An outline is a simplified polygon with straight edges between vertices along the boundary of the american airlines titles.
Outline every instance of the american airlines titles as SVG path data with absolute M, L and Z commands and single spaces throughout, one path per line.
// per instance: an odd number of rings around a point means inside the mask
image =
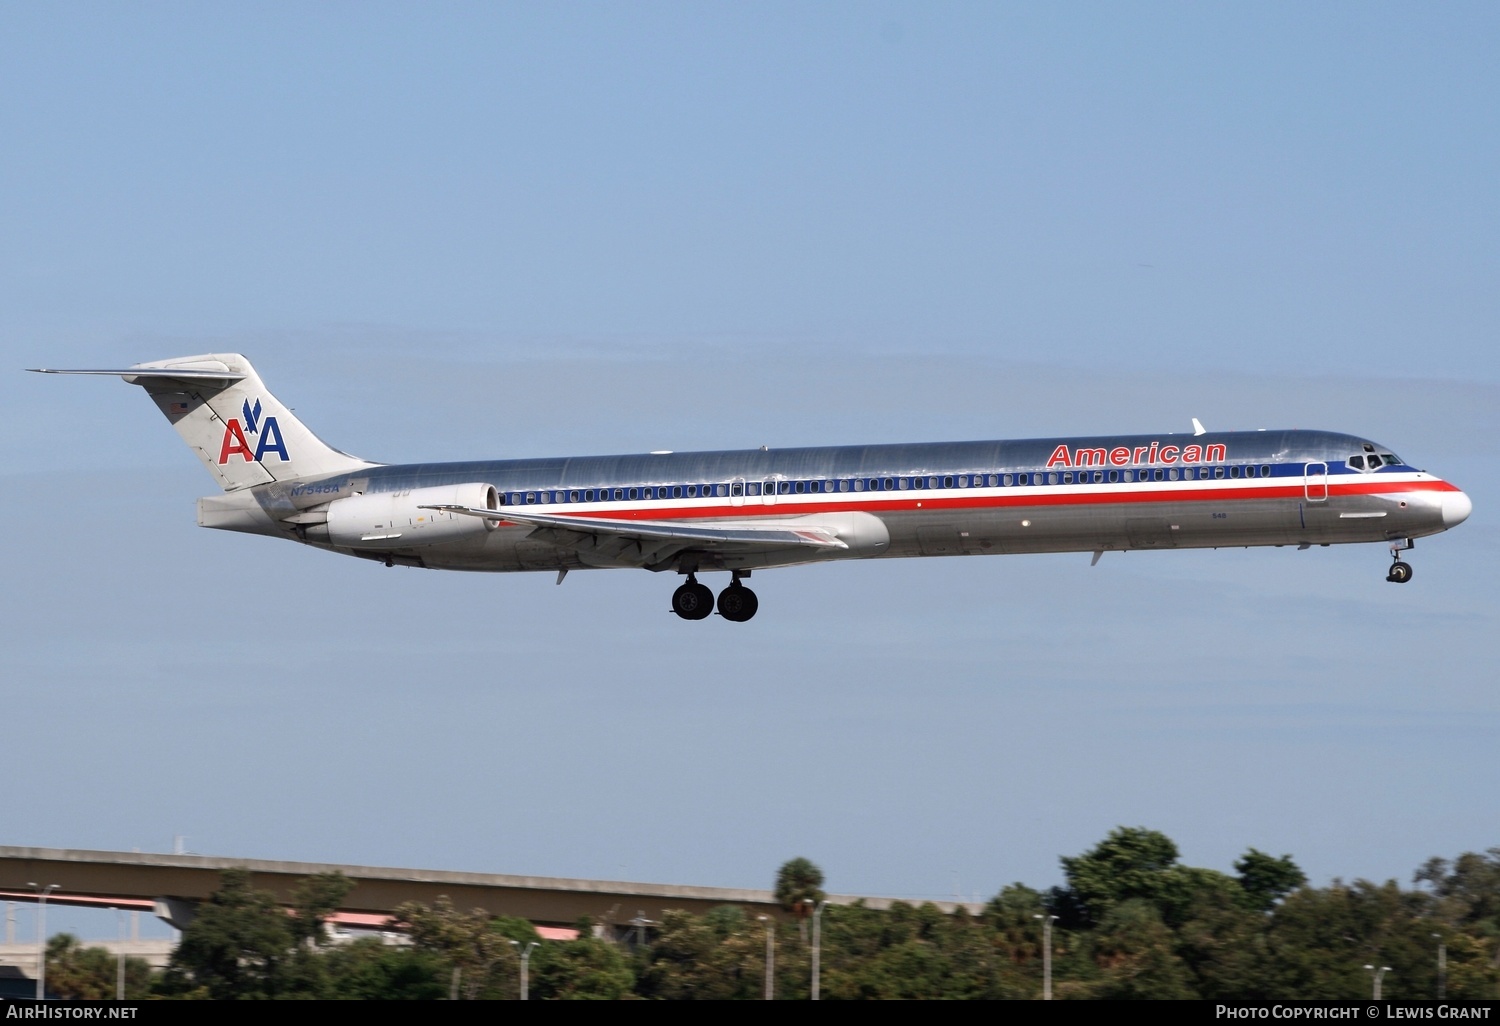
M 1058 467 L 1123 466 L 1138 464 L 1177 464 L 1216 463 L 1227 461 L 1227 447 L 1223 444 L 1189 444 L 1185 446 L 1169 445 L 1163 446 L 1154 441 L 1147 445 L 1133 447 L 1117 446 L 1109 449 L 1077 447 L 1061 444 L 1054 449 L 1046 464 L 1047 470 Z

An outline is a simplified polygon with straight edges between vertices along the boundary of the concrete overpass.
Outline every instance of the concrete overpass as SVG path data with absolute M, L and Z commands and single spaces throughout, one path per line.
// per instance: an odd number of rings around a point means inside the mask
M 737 905 L 753 915 L 784 915 L 770 891 L 346 865 L 203 856 L 0 846 L 0 900 L 36 900 L 30 884 L 59 885 L 47 902 L 59 904 L 142 908 L 149 902 L 159 916 L 181 929 L 190 921 L 193 907 L 217 890 L 221 871 L 235 867 L 249 870 L 254 888 L 271 892 L 286 905 L 303 877 L 339 871 L 354 883 L 338 918 L 351 925 L 378 926 L 397 906 L 410 900 L 429 904 L 446 895 L 461 911 L 481 907 L 492 914 L 524 918 L 542 927 L 569 927 L 585 916 L 612 932 L 627 928 L 632 919 L 660 920 L 669 909 L 700 913 L 721 905 Z M 864 903 L 871 908 L 888 908 L 896 898 L 828 895 L 830 904 Z M 952 912 L 960 902 L 934 902 L 942 910 Z M 975 913 L 981 906 L 962 904 Z

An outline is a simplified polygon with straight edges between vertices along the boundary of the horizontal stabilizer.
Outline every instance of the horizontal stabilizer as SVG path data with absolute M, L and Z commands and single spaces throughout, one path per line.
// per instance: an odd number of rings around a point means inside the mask
M 221 381 L 229 383 L 245 379 L 245 374 L 224 369 L 177 368 L 158 370 L 143 370 L 139 368 L 117 369 L 62 369 L 30 368 L 32 372 L 49 374 L 115 376 L 124 377 L 130 384 L 143 380 Z

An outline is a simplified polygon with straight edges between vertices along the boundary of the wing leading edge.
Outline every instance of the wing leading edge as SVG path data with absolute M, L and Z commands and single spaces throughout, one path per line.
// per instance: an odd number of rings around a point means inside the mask
M 525 524 L 541 529 L 591 537 L 608 536 L 646 542 L 684 542 L 696 547 L 748 547 L 757 551 L 801 547 L 820 549 L 848 550 L 848 544 L 839 539 L 835 529 L 817 525 L 793 525 L 786 522 L 732 522 L 709 527 L 657 521 L 630 520 L 497 510 L 451 505 L 435 505 L 418 507 L 502 522 Z
M 654 521 L 627 520 L 499 510 L 453 505 L 437 505 L 426 508 L 503 523 L 513 523 L 533 527 L 527 538 L 573 552 L 583 564 L 600 567 L 640 567 L 651 570 L 664 570 L 688 566 L 733 564 L 744 565 L 792 564 L 850 555 L 850 547 L 834 525 L 743 521 L 706 526 Z

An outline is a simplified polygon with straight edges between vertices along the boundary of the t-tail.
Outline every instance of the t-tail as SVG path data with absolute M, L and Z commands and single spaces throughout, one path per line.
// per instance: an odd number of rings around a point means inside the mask
M 38 370 L 45 373 L 121 376 L 126 382 L 142 386 L 226 492 L 275 481 L 337 474 L 375 465 L 330 447 L 316 436 L 267 390 L 248 360 L 240 354 L 207 354 L 138 364 L 122 370 Z

